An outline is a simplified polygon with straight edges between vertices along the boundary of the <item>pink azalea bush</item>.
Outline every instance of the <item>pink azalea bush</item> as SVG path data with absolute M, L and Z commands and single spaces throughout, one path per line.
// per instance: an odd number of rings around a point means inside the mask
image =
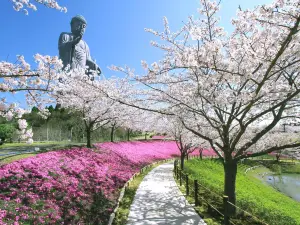
M 202 151 L 202 156 L 206 156 L 209 157 L 214 156 L 214 157 L 218 155 L 211 149 L 205 149 L 203 150 Z M 200 150 L 196 149 L 195 152 L 198 152 Z
M 96 149 L 78 148 L 43 153 L 36 156 L 17 161 L 0 167 L 0 225 L 11 224 L 106 224 L 118 196 L 119 190 L 130 177 L 144 166 L 158 160 L 167 159 L 178 155 L 179 153 L 175 142 L 171 141 L 155 141 L 137 142 L 104 143 L 96 144 Z
M 151 139 L 165 139 L 166 137 L 167 136 L 156 135 L 151 137 L 153 138 Z
M 134 164 L 140 164 L 145 165 L 153 161 L 159 160 L 166 159 L 179 156 L 179 152 L 176 143 L 172 141 L 137 141 L 133 142 L 121 142 L 115 143 L 109 142 L 98 144 L 95 146 L 105 149 L 113 149 L 114 153 L 129 161 Z

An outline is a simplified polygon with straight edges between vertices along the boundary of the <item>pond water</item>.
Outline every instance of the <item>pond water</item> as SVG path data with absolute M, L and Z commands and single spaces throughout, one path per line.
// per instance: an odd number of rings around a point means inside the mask
M 267 175 L 263 178 L 265 182 L 272 186 L 276 189 L 290 197 L 300 202 L 300 174 L 282 174 L 280 175 Z

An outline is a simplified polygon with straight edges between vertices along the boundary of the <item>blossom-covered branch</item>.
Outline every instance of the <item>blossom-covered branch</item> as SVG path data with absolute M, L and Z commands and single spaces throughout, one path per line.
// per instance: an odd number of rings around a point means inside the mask
M 60 76 L 64 76 L 61 72 L 62 64 L 58 57 L 43 56 L 38 54 L 34 56 L 36 62 L 38 65 L 36 69 L 32 69 L 30 65 L 25 60 L 23 56 L 17 56 L 17 63 L 11 63 L 3 61 L 0 62 L 0 77 L 1 81 L 0 86 L 0 92 L 6 93 L 6 96 L 20 92 L 25 93 L 25 97 L 28 105 L 38 107 L 42 116 L 47 116 L 48 113 L 44 106 L 54 101 L 48 95 L 44 95 L 54 90 Z M 4 96 L 0 100 L 0 116 L 4 117 L 8 120 L 12 120 L 12 118 L 17 118 L 19 121 L 19 128 L 22 139 L 28 140 L 28 142 L 32 142 L 32 133 L 31 129 L 26 130 L 27 128 L 27 123 L 25 120 L 21 119 L 26 110 L 20 108 L 16 102 L 9 102 Z
M 32 10 L 36 11 L 37 9 L 36 5 L 32 2 L 35 2 L 41 4 L 49 8 L 55 9 L 65 13 L 67 12 L 67 8 L 59 5 L 58 1 L 54 0 L 34 0 L 36 1 L 30 0 L 9 0 L 11 1 L 13 5 L 13 9 L 17 11 L 21 11 L 28 15 L 28 9 L 32 9 Z

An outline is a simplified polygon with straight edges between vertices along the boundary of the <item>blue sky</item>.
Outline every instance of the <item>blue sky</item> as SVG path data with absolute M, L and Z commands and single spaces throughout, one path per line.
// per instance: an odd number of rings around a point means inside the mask
M 16 61 L 16 55 L 24 55 L 26 60 L 30 63 L 34 65 L 33 56 L 36 52 L 45 55 L 58 55 L 57 43 L 60 33 L 64 31 L 70 31 L 70 21 L 73 16 L 80 14 L 86 18 L 88 25 L 83 39 L 88 43 L 91 51 L 92 58 L 96 59 L 98 64 L 101 68 L 105 77 L 109 77 L 113 75 L 119 75 L 114 72 L 107 69 L 107 67 L 113 64 L 122 66 L 126 64 L 140 72 L 142 71 L 140 64 L 140 60 L 145 60 L 149 63 L 160 60 L 162 52 L 149 45 L 151 40 L 156 40 L 154 36 L 144 31 L 144 28 L 150 28 L 161 31 L 163 30 L 163 17 L 167 15 L 171 30 L 175 31 L 179 29 L 187 19 L 189 15 L 197 16 L 197 9 L 199 6 L 199 0 L 153 0 L 149 1 L 133 0 L 124 1 L 118 0 L 103 1 L 95 0 L 60 0 L 60 4 L 68 8 L 68 12 L 64 13 L 36 4 L 39 9 L 35 12 L 30 9 L 28 17 L 24 13 L 13 11 L 11 0 L 0 0 L 0 7 L 1 10 L 0 19 L 2 26 L 0 38 L 0 61 L 6 60 L 12 62 Z M 240 4 L 243 9 L 250 8 L 256 5 L 271 2 L 271 0 L 223 0 L 221 6 L 221 25 L 224 26 L 226 31 L 231 31 L 230 20 L 235 17 L 236 11 Z

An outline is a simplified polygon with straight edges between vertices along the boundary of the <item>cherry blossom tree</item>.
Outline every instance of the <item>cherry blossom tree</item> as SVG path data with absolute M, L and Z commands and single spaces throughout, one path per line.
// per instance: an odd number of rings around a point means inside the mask
M 49 96 L 45 94 L 54 90 L 59 77 L 62 75 L 61 71 L 62 65 L 61 61 L 56 57 L 44 56 L 37 54 L 34 57 L 38 65 L 36 69 L 32 69 L 30 65 L 25 60 L 23 56 L 18 56 L 16 64 L 3 61 L 0 62 L 0 92 L 5 93 L 7 97 L 10 93 L 12 95 L 18 92 L 24 92 L 28 106 L 36 106 L 40 109 L 41 116 L 47 117 L 48 113 L 44 106 L 49 103 L 53 102 L 54 99 L 49 98 Z M 27 120 L 21 119 L 23 114 L 28 112 L 20 107 L 16 102 L 8 102 L 4 96 L 0 100 L 0 116 L 4 117 L 8 120 L 12 120 L 14 117 L 18 119 L 19 130 L 21 138 L 26 140 L 31 143 L 32 141 L 32 133 L 31 129 L 27 129 Z
M 184 127 L 182 123 L 178 118 L 174 117 L 168 117 L 164 116 L 160 118 L 157 118 L 155 122 L 156 126 L 155 127 L 157 132 L 164 133 L 166 133 L 168 136 L 173 137 L 176 142 L 178 149 L 180 152 L 180 167 L 183 171 L 184 167 L 184 162 L 185 158 L 188 159 L 188 156 L 197 149 L 203 144 L 205 144 L 200 142 L 201 140 L 195 135 Z
M 184 159 L 186 158 L 188 159 L 189 154 L 190 154 L 196 150 L 198 146 L 200 146 L 198 142 L 196 142 L 200 139 L 196 139 L 193 133 L 190 132 L 186 130 L 183 126 L 184 125 L 179 124 L 179 125 L 174 127 L 172 132 L 175 138 L 176 142 L 177 145 L 180 152 L 181 158 L 181 162 L 180 166 L 183 171 L 184 167 Z
M 123 104 L 114 99 L 128 98 L 136 90 L 129 84 L 128 84 L 126 79 L 117 79 L 113 78 L 105 80 L 100 80 L 90 79 L 90 77 L 85 75 L 84 71 L 78 70 L 74 70 L 65 73 L 60 83 L 58 83 L 53 93 L 53 97 L 62 107 L 72 109 L 81 113 L 86 128 L 87 144 L 88 147 L 92 147 L 91 140 L 91 135 L 93 131 L 104 126 L 111 127 L 111 141 L 114 142 L 114 132 L 117 127 L 121 127 L 127 129 L 129 133 L 130 130 L 149 131 L 153 131 L 153 118 L 154 114 L 140 109 Z
M 88 86 L 92 89 L 109 99 L 120 104 L 117 105 L 117 113 L 115 113 L 115 119 L 111 121 L 111 125 L 115 127 L 122 127 L 127 129 L 128 133 L 128 140 L 129 138 L 129 133 L 134 130 L 137 131 L 141 131 L 146 133 L 153 130 L 153 124 L 155 121 L 156 115 L 152 113 L 156 110 L 144 110 L 148 103 L 133 97 L 133 96 L 138 95 L 141 97 L 145 94 L 137 90 L 136 83 L 132 83 L 128 77 L 124 78 L 113 78 L 112 78 L 98 82 L 102 84 L 97 86 L 97 82 L 87 82 Z M 135 102 L 138 101 L 138 106 L 132 107 L 133 102 Z
M 129 142 L 130 138 L 130 133 L 134 131 L 141 131 L 145 130 L 145 126 L 147 123 L 145 120 L 146 116 L 145 115 L 146 111 L 136 109 L 133 107 L 127 106 L 123 104 L 119 104 L 118 107 L 120 108 L 116 111 L 118 111 L 118 115 L 116 115 L 114 120 L 112 121 L 111 122 L 111 142 L 115 141 L 114 140 L 114 131 L 117 127 L 121 127 L 127 131 L 127 139 Z
M 85 124 L 87 141 L 87 147 L 92 148 L 91 137 L 92 132 L 106 125 L 116 127 L 122 121 L 122 117 L 128 114 L 127 107 L 112 99 L 107 97 L 107 95 L 101 90 L 109 88 L 114 81 L 110 80 L 101 80 L 90 79 L 90 76 L 85 75 L 85 71 L 79 70 L 72 70 L 65 74 L 64 77 L 58 85 L 53 93 L 53 96 L 60 105 L 65 108 L 68 108 L 81 113 L 84 124 Z M 110 91 L 116 92 L 117 89 L 110 89 Z
M 136 115 L 135 111 L 138 111 L 134 109 L 134 108 L 123 105 L 122 105 L 116 101 L 114 101 L 118 103 L 117 106 L 118 108 L 114 110 L 115 115 L 114 116 L 112 120 L 110 121 L 109 125 L 111 129 L 110 140 L 112 142 L 114 142 L 114 134 L 117 128 L 123 128 L 127 130 L 127 139 L 129 142 L 130 138 L 130 132 L 131 132 L 135 129 L 134 127 L 134 123 L 136 123 L 136 118 L 138 118 L 138 115 Z
M 292 134 L 286 135 L 277 128 L 283 124 L 299 120 L 299 103 L 300 35 L 299 29 L 300 17 L 300 0 L 275 0 L 273 4 L 258 6 L 251 10 L 238 9 L 236 18 L 232 20 L 234 31 L 230 34 L 226 33 L 220 25 L 218 16 L 219 4 L 215 1 L 201 0 L 201 5 L 198 10 L 199 18 L 190 17 L 181 29 L 177 32 L 172 33 L 169 28 L 169 23 L 165 17 L 164 22 L 164 32 L 158 32 L 151 29 L 145 29 L 162 40 L 162 44 L 152 41 L 152 45 L 164 51 L 165 55 L 161 60 L 150 65 L 142 60 L 142 65 L 146 70 L 146 75 L 136 75 L 132 69 L 112 66 L 112 69 L 126 73 L 128 77 L 145 86 L 142 98 L 137 94 L 129 100 L 124 98 L 119 101 L 132 106 L 175 116 L 180 120 L 185 128 L 204 141 L 213 149 L 223 162 L 225 175 L 224 194 L 229 197 L 229 201 L 236 204 L 235 187 L 238 161 L 245 158 L 258 156 L 283 149 L 290 149 L 300 145 L 297 137 Z M 148 102 L 149 107 L 139 106 L 140 101 Z
M 9 0 L 11 1 L 13 5 L 13 9 L 17 11 L 20 11 L 25 13 L 25 15 L 28 15 L 28 9 L 30 9 L 34 11 L 38 10 L 37 9 L 36 5 L 33 3 L 38 3 L 43 5 L 49 8 L 55 9 L 66 13 L 67 12 L 67 8 L 59 5 L 58 1 L 54 0 L 34 0 L 36 1 L 28 0 Z

